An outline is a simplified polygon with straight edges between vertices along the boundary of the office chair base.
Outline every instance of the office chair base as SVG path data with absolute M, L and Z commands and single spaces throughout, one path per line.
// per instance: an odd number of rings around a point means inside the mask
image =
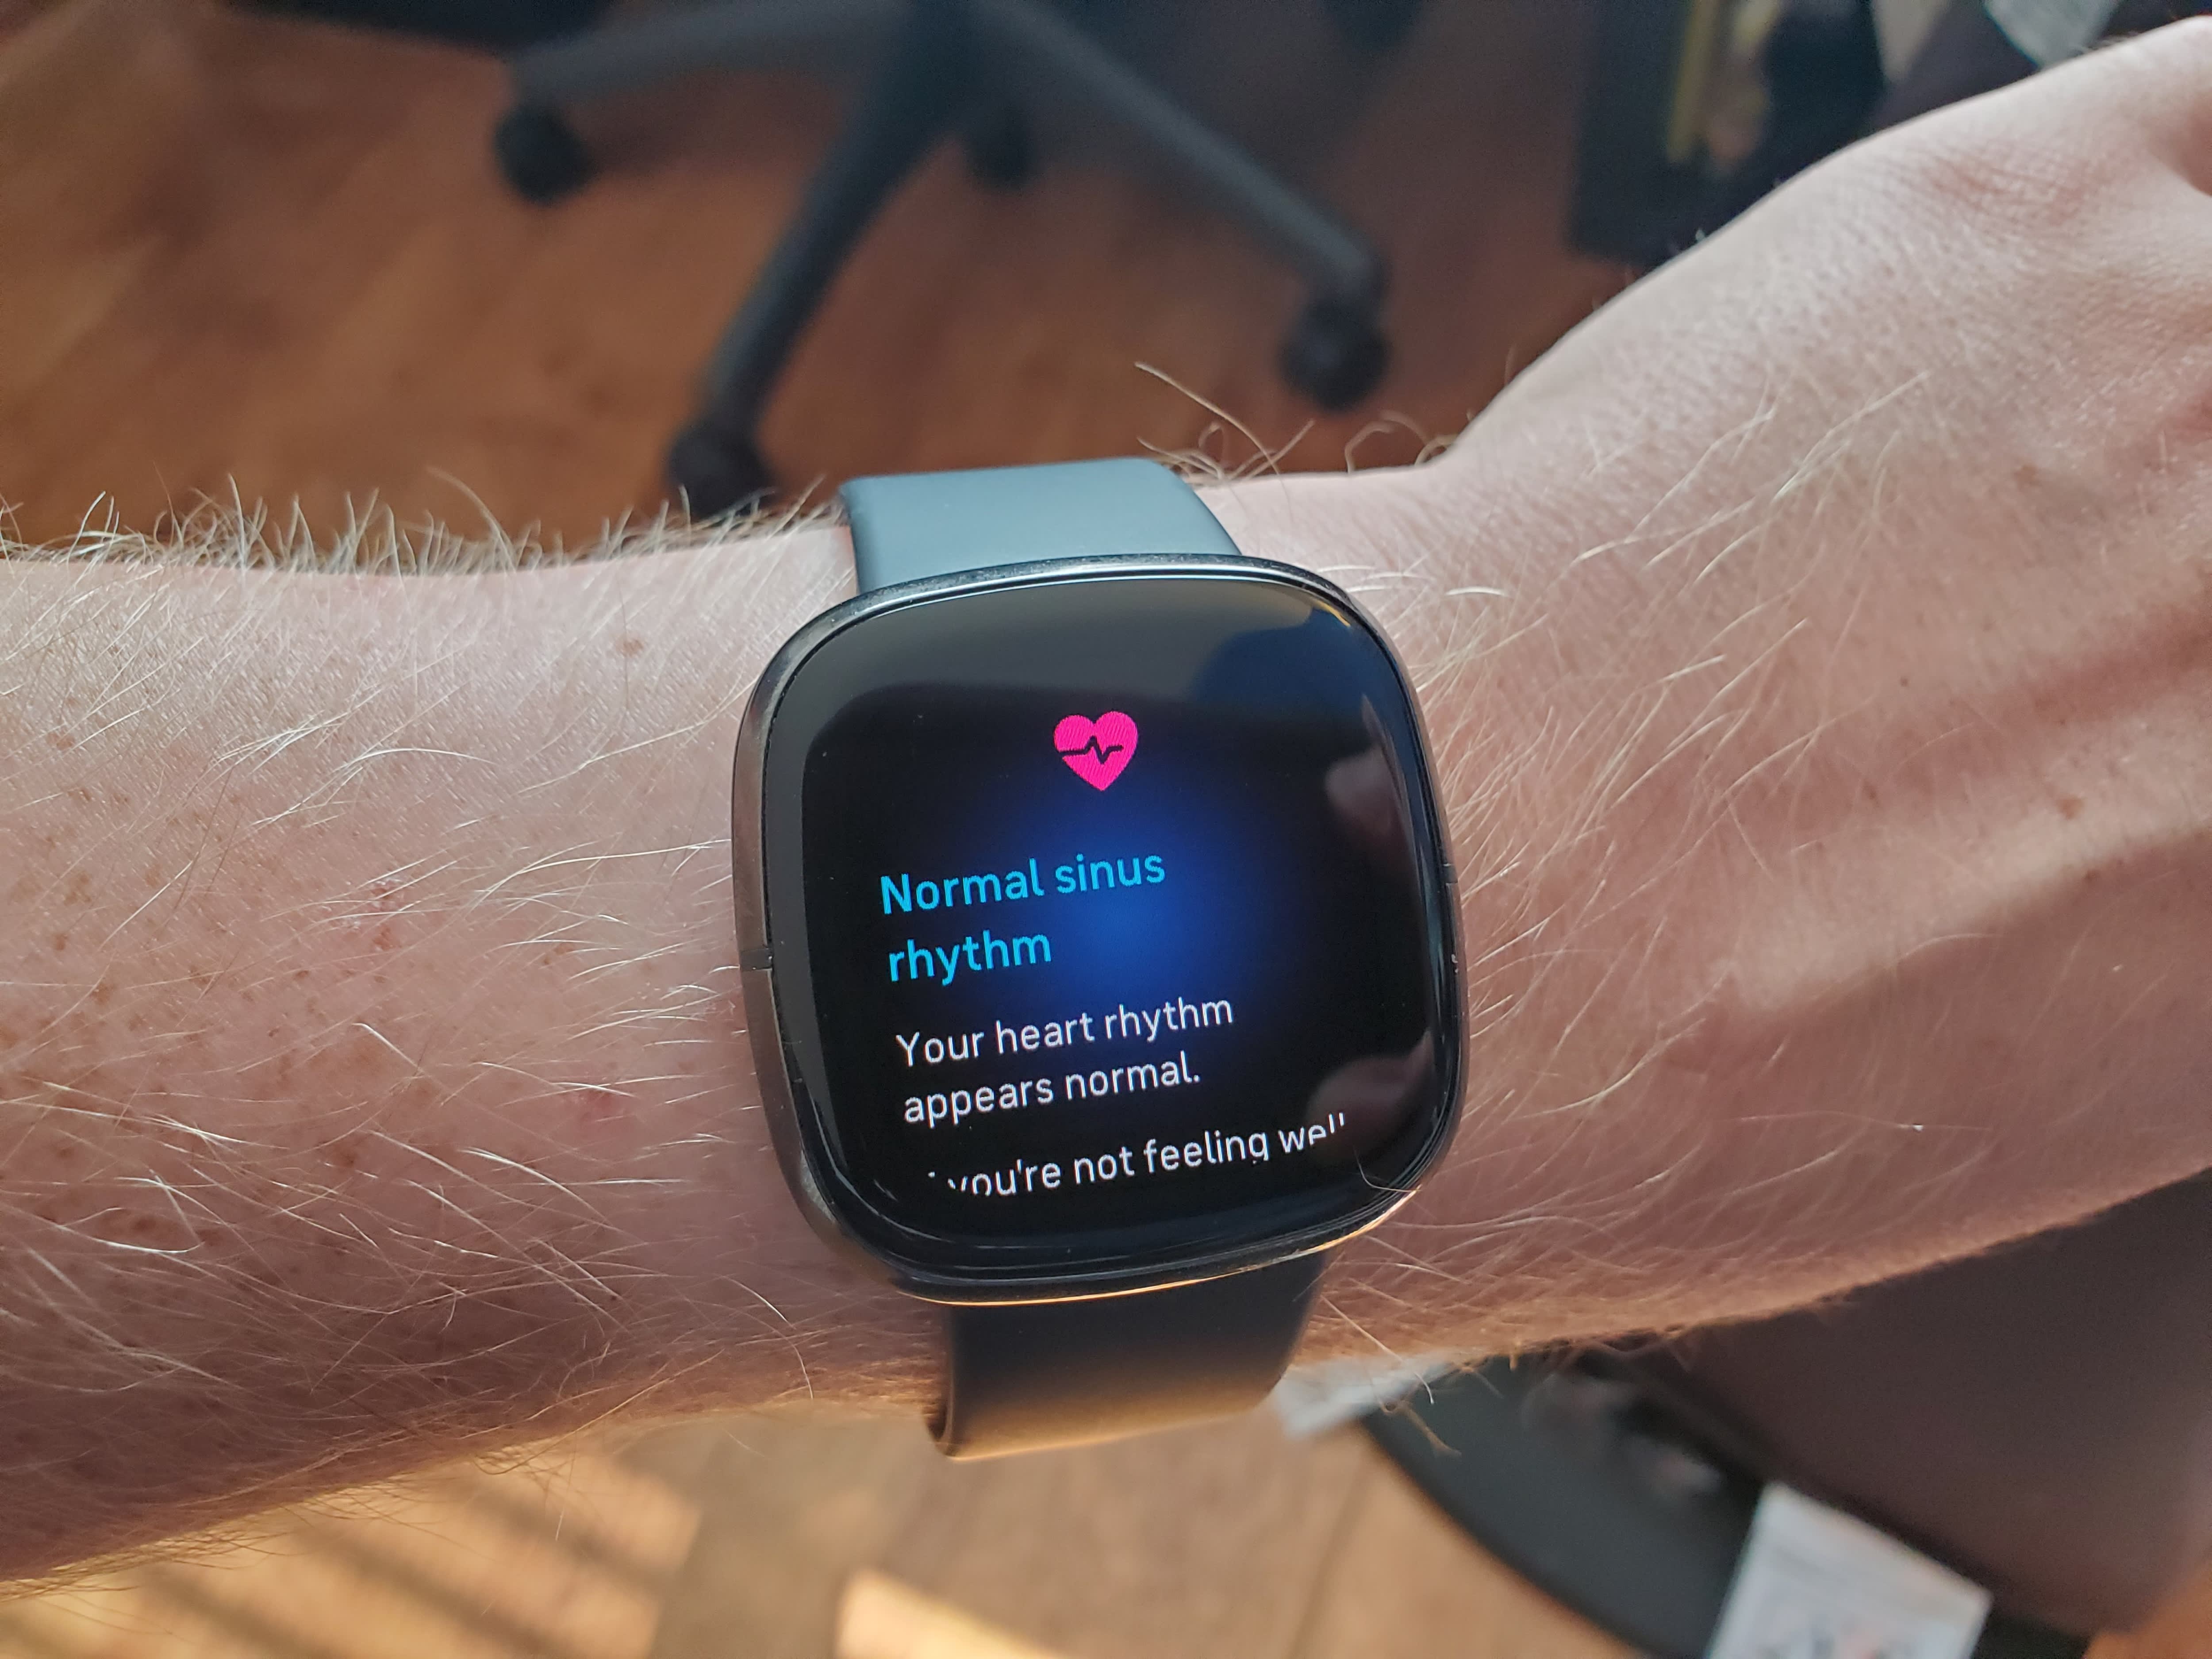
M 1337 298 L 1323 297 L 1311 301 L 1293 325 L 1281 346 L 1278 368 L 1287 383 L 1327 410 L 1340 410 L 1360 402 L 1376 388 L 1389 364 L 1389 345 L 1371 307 Z
M 694 521 L 713 519 L 733 511 L 757 507 L 775 493 L 775 477 L 750 437 L 734 437 L 705 420 L 685 427 L 672 441 L 667 458 L 667 477 Z
M 514 64 L 515 108 L 500 125 L 497 154 L 511 183 L 531 200 L 550 201 L 582 184 L 591 158 L 556 112 L 569 101 L 707 64 L 741 64 L 865 38 L 874 46 L 869 78 L 793 219 L 711 356 L 698 416 L 672 442 L 668 470 L 696 518 L 711 517 L 763 497 L 773 478 L 751 441 L 777 380 L 847 257 L 884 202 L 940 140 L 957 137 L 978 181 L 1008 188 L 1025 181 L 1036 164 L 1028 108 L 1075 109 L 1179 176 L 1303 277 L 1314 300 L 1285 340 L 1279 366 L 1292 386 L 1327 410 L 1346 409 L 1374 392 L 1390 359 L 1378 318 L 1389 277 L 1382 255 L 1367 239 L 1192 114 L 1048 0 L 731 0 L 684 7 L 526 52 Z M 1347 13 L 1374 21 L 1407 0 L 1342 0 Z
M 493 135 L 494 156 L 505 179 L 520 196 L 537 204 L 551 204 L 577 191 L 589 179 L 592 170 L 592 158 L 581 141 L 557 112 L 529 105 L 517 105 L 500 118 Z

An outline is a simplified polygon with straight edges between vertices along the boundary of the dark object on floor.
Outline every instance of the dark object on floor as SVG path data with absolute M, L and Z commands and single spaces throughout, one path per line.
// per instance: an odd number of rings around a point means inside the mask
M 1785 9 L 1764 43 L 1760 63 L 1768 104 L 1762 131 L 1747 154 L 1718 165 L 1710 154 L 1701 119 L 1711 79 L 1726 54 L 1693 26 L 1710 9 L 1692 0 L 1600 0 L 1586 88 L 1570 225 L 1571 240 L 1589 252 L 1643 267 L 1656 265 L 1735 216 L 1767 191 L 1860 135 L 1885 88 L 1879 48 L 1868 0 L 1796 0 Z
M 1372 1437 L 1456 1522 L 1498 1559 L 1548 1595 L 1638 1650 L 1668 1659 L 1701 1655 L 1713 1632 L 1750 1525 L 1761 1483 L 1747 1473 L 1730 1468 L 1650 1407 L 1631 1382 L 1571 1364 L 1540 1360 L 1487 1363 L 1477 1370 L 1443 1379 L 1367 1422 Z
M 517 106 L 502 117 L 494 131 L 495 157 L 505 179 L 518 193 L 531 202 L 547 204 L 573 192 L 588 180 L 592 169 L 590 154 L 568 125 L 550 112 L 529 106 Z
M 511 51 L 581 29 L 596 21 L 606 9 L 608 0 L 252 0 L 259 9 L 345 24 L 416 33 L 500 51 Z
M 1954 0 L 1916 56 L 1909 70 L 1886 94 L 1869 125 L 1872 131 L 1894 125 L 1923 112 L 2026 78 L 2041 68 L 1991 18 L 1982 0 Z M 2205 0 L 2121 0 L 2102 27 L 2106 36 L 2124 36 L 2212 9 Z
M 1873 131 L 1897 125 L 1915 116 L 2027 77 L 2038 69 L 1990 18 L 1980 0 L 1956 0 L 1936 22 L 1915 58 L 1911 70 L 1884 95 L 1869 125 Z
M 2212 1321 L 2205 1317 L 2204 1285 L 2212 1280 L 2212 1176 L 2138 1198 L 2084 1224 L 1868 1290 L 1821 1310 L 1704 1332 L 1647 1349 L 1483 1367 L 1369 1420 L 1374 1437 L 1469 1533 L 1558 1599 L 1661 1659 L 1696 1659 L 1711 1634 L 1759 1486 L 1777 1479 L 1877 1525 L 1990 1589 L 1996 1601 L 1977 1659 L 2069 1659 L 2095 1631 L 2133 1626 L 2212 1556 L 2212 1468 L 2186 1449 L 2212 1443 Z
M 1787 0 L 1752 64 L 1733 64 L 1726 34 L 1739 10 L 1738 0 L 1599 0 L 1578 150 L 1570 235 L 1583 249 L 1643 267 L 1658 264 L 1727 222 L 1780 183 L 1864 134 L 2028 76 L 2040 67 L 1994 20 L 1983 0 L 1952 0 L 1894 83 L 1886 82 L 1870 0 Z M 2084 32 L 2121 36 L 2212 10 L 2212 0 L 2125 0 L 2101 9 L 2091 0 Z M 1713 141 L 1729 136 L 1729 116 L 1744 120 L 1744 89 L 1729 77 L 1750 69 L 1759 132 L 1745 154 Z
M 836 143 L 708 363 L 702 409 L 671 447 L 670 476 L 697 517 L 761 500 L 773 486 L 756 439 L 759 421 L 783 367 L 844 260 L 878 209 L 935 143 L 957 137 L 979 183 L 1017 188 L 1035 169 L 1027 104 L 1073 108 L 1134 143 L 1177 173 L 1304 276 L 1312 297 L 1287 331 L 1279 365 L 1290 383 L 1326 409 L 1350 407 L 1374 392 L 1389 361 L 1380 313 L 1388 278 L 1380 252 L 1334 213 L 1277 177 L 1116 58 L 1069 15 L 1042 0 L 751 0 L 659 11 L 520 54 L 514 63 L 516 103 L 494 137 L 497 161 L 519 194 L 544 203 L 580 185 L 589 175 L 589 156 L 560 116 L 568 104 L 703 67 L 750 68 L 812 58 L 856 45 L 874 46 L 874 67 Z M 1421 0 L 1324 0 L 1332 20 L 1355 45 L 1380 50 L 1409 27 Z

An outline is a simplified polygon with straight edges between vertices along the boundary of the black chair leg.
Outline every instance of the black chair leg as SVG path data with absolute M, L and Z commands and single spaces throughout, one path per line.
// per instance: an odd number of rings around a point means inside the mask
M 1380 381 L 1389 363 L 1389 344 L 1379 321 L 1389 273 L 1376 246 L 1321 204 L 1278 177 L 1249 154 L 1187 111 L 1050 7 L 1029 0 L 969 0 L 975 28 L 1007 71 L 1042 100 L 1082 105 L 1205 192 L 1217 207 L 1306 277 L 1312 299 L 1285 336 L 1278 364 L 1288 382 L 1327 410 L 1344 409 L 1365 398 Z
M 830 155 L 813 178 L 797 216 L 760 272 L 747 299 L 715 349 L 708 369 L 705 400 L 696 419 L 675 437 L 668 459 L 669 477 L 695 518 L 707 518 L 757 501 L 773 489 L 773 478 L 757 448 L 757 427 L 774 385 L 850 250 L 875 213 L 923 155 L 951 129 L 971 98 L 971 53 L 958 0 L 919 0 L 885 45 L 879 64 Z

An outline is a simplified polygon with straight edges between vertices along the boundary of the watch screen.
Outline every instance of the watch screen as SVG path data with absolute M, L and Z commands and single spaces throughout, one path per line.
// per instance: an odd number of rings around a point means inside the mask
M 916 1258 L 972 1264 L 1029 1256 L 1163 1259 L 1338 1225 L 1389 1202 L 1441 1139 L 1456 1076 L 1445 895 L 1417 730 L 1400 674 L 1364 622 L 1318 592 L 1266 577 L 1151 575 L 1042 580 L 880 611 L 828 640 L 795 673 L 780 705 L 764 785 L 773 957 L 812 1128 L 854 1229 Z

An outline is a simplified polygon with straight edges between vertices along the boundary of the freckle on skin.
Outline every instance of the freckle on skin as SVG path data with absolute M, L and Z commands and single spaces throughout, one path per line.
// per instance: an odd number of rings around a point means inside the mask
M 52 934 L 51 939 L 52 948 L 55 954 L 58 955 L 65 952 L 70 942 L 70 935 L 67 931 L 58 931 Z
M 76 746 L 76 738 L 65 732 L 58 731 L 48 733 L 46 740 L 51 746 L 58 750 L 67 750 Z
M 2070 820 L 2077 817 L 2082 809 L 2083 803 L 2080 796 L 2066 795 L 2059 798 L 2057 803 L 2057 808 L 2063 817 Z
M 92 884 L 89 876 L 82 871 L 71 876 L 64 890 L 64 903 L 70 905 L 82 905 L 90 903 L 92 897 Z
M 635 635 L 625 634 L 618 637 L 616 648 L 620 654 L 626 658 L 635 657 L 644 650 L 644 641 Z
M 612 1090 L 599 1085 L 592 1085 L 571 1091 L 571 1098 L 587 1119 L 604 1121 L 615 1115 L 620 1109 L 620 1097 Z

